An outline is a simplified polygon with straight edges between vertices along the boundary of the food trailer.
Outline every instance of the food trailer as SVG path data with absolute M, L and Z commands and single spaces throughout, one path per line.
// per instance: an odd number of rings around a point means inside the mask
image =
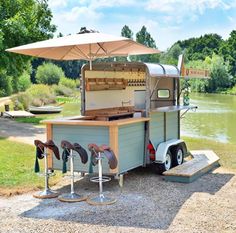
M 111 63 L 95 63 L 91 71 L 89 65 L 83 66 L 81 74 L 81 116 L 68 117 L 44 121 L 47 127 L 47 139 L 52 139 L 58 146 L 62 140 L 66 140 L 78 143 L 88 151 L 88 144 L 92 143 L 109 145 L 113 150 L 118 162 L 118 166 L 114 169 L 110 169 L 107 162 L 103 162 L 103 170 L 105 174 L 112 175 L 120 175 L 134 168 L 151 164 L 153 163 L 159 173 L 166 171 L 175 166 L 182 164 L 184 157 L 187 153 L 187 148 L 185 143 L 180 137 L 180 126 L 181 110 L 188 110 L 196 107 L 190 106 L 180 106 L 180 71 L 176 66 L 170 65 L 155 64 L 136 62 L 115 62 Z M 83 164 L 75 157 L 74 167 L 75 171 L 86 173 L 89 172 L 89 163 Z M 62 162 L 49 155 L 48 162 L 50 168 L 54 170 L 62 170 Z M 98 172 L 95 166 L 93 172 Z

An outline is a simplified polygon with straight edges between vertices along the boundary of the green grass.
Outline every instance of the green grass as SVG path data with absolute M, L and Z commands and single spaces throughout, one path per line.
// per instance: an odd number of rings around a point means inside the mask
M 78 91 L 77 95 L 78 93 L 78 96 L 70 97 L 61 96 L 57 96 L 56 98 L 56 102 L 59 103 L 80 103 L 80 97 L 77 97 L 81 95 L 80 94 Z
M 35 151 L 35 147 L 27 144 L 10 141 L 4 138 L 0 138 L 0 195 L 8 195 L 34 190 L 41 189 L 44 184 L 44 177 L 39 176 L 34 173 Z M 40 161 L 40 167 L 43 171 L 42 161 Z M 50 180 L 54 183 L 57 178 L 54 178 Z
M 39 122 L 48 118 L 46 117 L 32 117 L 28 118 L 20 117 L 19 118 L 15 118 L 15 121 L 22 123 L 29 123 L 36 124 L 36 125 L 41 123 Z
M 235 144 L 225 143 L 221 143 L 216 141 L 203 139 L 197 138 L 183 137 L 183 138 L 185 141 L 189 150 L 205 150 L 209 149 L 214 151 L 220 158 L 220 165 L 228 169 L 232 169 L 232 170 L 236 171 L 236 146 Z

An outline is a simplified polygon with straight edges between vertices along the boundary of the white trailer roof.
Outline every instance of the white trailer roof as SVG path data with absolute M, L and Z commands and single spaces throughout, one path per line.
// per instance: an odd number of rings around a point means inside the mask
M 150 63 L 145 63 L 146 67 L 147 66 L 149 73 L 150 76 L 153 77 L 176 77 L 176 78 L 180 77 L 179 71 L 177 67 L 173 65 L 156 64 Z

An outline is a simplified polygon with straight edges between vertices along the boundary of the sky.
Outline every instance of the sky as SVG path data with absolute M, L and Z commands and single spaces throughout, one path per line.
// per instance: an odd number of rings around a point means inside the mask
M 177 41 L 187 39 L 193 37 L 198 37 L 207 33 L 216 33 L 222 36 L 223 39 L 227 39 L 231 31 L 236 29 L 236 0 L 148 0 L 144 1 L 138 0 L 49 0 L 49 6 L 53 14 L 53 18 L 52 22 L 57 26 L 57 33 L 61 32 L 63 35 L 79 33 L 81 27 L 85 27 L 88 29 L 93 29 L 100 32 L 120 36 L 122 27 L 126 24 L 133 31 L 135 40 L 135 34 L 145 25 L 148 31 L 155 41 L 158 48 L 163 51 L 169 48 Z

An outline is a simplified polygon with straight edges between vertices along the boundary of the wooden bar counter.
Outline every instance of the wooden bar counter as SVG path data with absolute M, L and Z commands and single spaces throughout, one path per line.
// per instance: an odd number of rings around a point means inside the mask
M 90 158 L 90 153 L 88 149 L 88 144 L 93 143 L 100 145 L 105 144 L 110 146 L 116 155 L 118 162 L 118 167 L 112 171 L 108 166 L 108 162 L 104 157 L 103 166 L 104 173 L 114 175 L 123 173 L 133 168 L 141 166 L 144 164 L 145 156 L 145 133 L 146 123 L 151 119 L 142 117 L 138 118 L 131 118 L 109 121 L 102 121 L 90 120 L 89 117 L 83 116 L 79 116 L 75 117 L 65 118 L 42 121 L 47 127 L 47 139 L 52 139 L 59 148 L 61 154 L 62 152 L 60 145 L 62 140 L 67 140 L 73 143 L 78 143 L 87 151 L 89 158 L 88 164 L 82 164 L 78 155 L 76 156 L 74 165 L 75 171 L 82 172 L 89 172 Z M 50 156 L 48 161 L 51 168 L 55 170 L 62 170 L 62 160 L 59 161 Z M 97 166 L 93 167 L 93 172 L 97 172 Z M 68 170 L 69 168 L 69 162 L 68 164 Z

